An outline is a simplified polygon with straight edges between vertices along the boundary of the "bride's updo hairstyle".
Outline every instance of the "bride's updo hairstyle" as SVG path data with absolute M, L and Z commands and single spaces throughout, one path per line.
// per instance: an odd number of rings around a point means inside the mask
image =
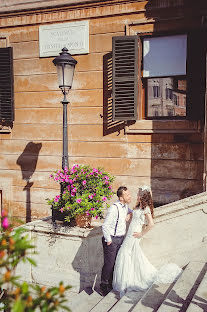
M 140 202 L 141 203 L 137 202 L 135 208 L 139 208 L 144 209 L 148 206 L 150 209 L 152 217 L 154 217 L 154 207 L 152 198 L 150 189 L 148 187 L 144 186 L 139 188 L 138 193 L 140 198 Z

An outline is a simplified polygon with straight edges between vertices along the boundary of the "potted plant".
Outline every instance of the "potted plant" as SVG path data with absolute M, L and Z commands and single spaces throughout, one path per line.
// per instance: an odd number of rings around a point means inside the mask
M 60 218 L 66 222 L 70 223 L 75 217 L 77 225 L 83 226 L 85 227 L 89 225 L 92 217 L 103 219 L 103 213 L 104 207 L 108 207 L 107 201 L 111 198 L 114 193 L 112 189 L 112 183 L 115 177 L 100 168 L 92 168 L 87 165 L 80 165 L 76 164 L 70 169 L 66 168 L 63 170 L 57 170 L 49 176 L 61 185 L 61 194 L 56 195 L 53 199 L 48 199 L 48 204 L 50 205 L 53 212 L 54 219 Z M 87 221 L 87 225 L 79 224 L 83 221 Z

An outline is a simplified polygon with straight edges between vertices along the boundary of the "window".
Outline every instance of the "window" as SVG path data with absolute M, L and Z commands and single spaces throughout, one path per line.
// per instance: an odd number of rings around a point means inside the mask
M 202 120 L 204 115 L 205 89 L 205 55 L 204 38 L 205 34 L 197 30 L 187 34 L 156 36 L 133 36 L 113 37 L 113 88 L 112 92 L 113 98 L 113 118 L 121 120 L 154 119 L 179 119 Z
M 186 72 L 187 50 L 187 35 L 176 35 L 174 36 L 152 37 L 143 38 L 143 79 L 147 80 L 146 87 L 147 96 L 145 101 L 146 107 L 146 118 L 159 117 L 159 118 L 178 117 L 186 117 L 186 107 L 182 110 L 175 109 L 179 102 L 179 96 L 178 83 L 182 89 L 182 92 L 187 92 L 186 88 L 178 81 L 186 81 Z M 157 115 L 153 114 L 153 108 L 154 104 L 158 107 L 157 111 L 158 111 Z M 153 97 L 150 96 L 150 86 L 154 83 L 153 88 Z
M 154 98 L 156 98 L 160 97 L 160 87 L 158 86 L 153 86 L 153 94 Z
M 14 103 L 13 86 L 13 52 L 11 47 L 7 47 L 9 48 L 0 48 L 0 124 L 5 124 L 9 122 L 13 122 L 14 118 L 14 108 L 13 101 Z

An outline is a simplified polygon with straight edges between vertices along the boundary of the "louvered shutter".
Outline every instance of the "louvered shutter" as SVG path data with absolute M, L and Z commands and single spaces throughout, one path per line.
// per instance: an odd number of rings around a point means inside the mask
M 112 37 L 112 48 L 113 80 L 112 92 L 113 100 L 113 120 L 135 120 L 138 118 L 137 113 L 138 89 L 138 36 L 124 36 L 120 37 Z
M 9 48 L 0 48 L 0 122 L 4 122 L 7 121 L 12 122 L 14 119 L 14 109 L 13 82 L 13 51 L 11 47 L 7 47 Z

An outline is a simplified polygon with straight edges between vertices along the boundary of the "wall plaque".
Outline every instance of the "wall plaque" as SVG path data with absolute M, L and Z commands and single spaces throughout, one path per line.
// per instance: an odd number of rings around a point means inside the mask
M 73 22 L 48 25 L 40 26 L 39 29 L 39 49 L 40 57 L 57 56 L 61 51 L 63 47 L 67 48 L 70 54 L 84 54 L 89 53 L 89 21 L 79 21 L 77 22 Z

